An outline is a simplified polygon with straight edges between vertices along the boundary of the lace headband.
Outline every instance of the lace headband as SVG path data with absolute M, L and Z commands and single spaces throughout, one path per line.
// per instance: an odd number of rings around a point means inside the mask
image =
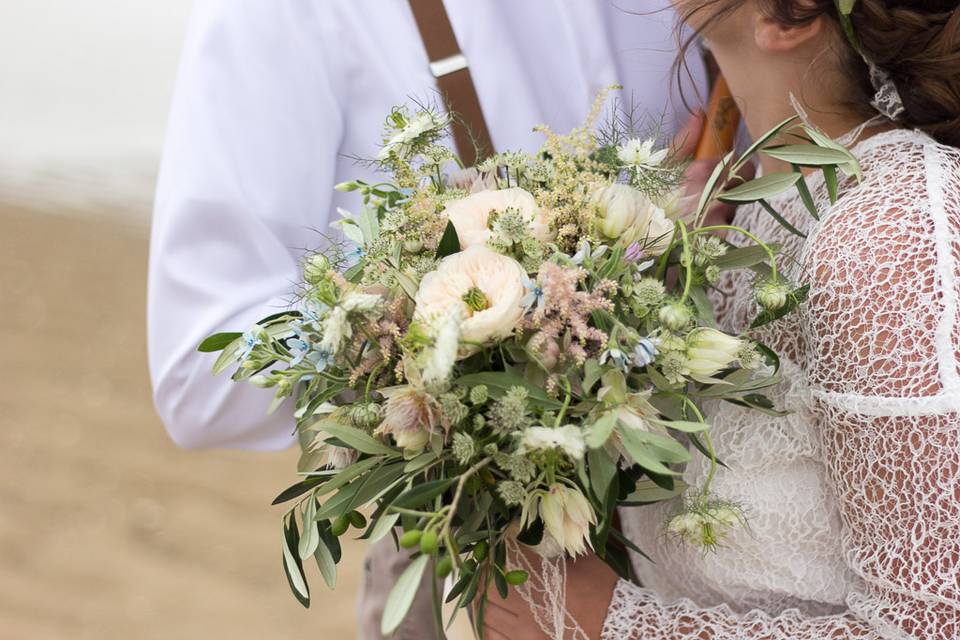
M 898 89 L 890 75 L 884 70 L 874 63 L 865 55 L 854 30 L 851 15 L 856 4 L 857 0 L 835 0 L 842 29 L 853 48 L 858 52 L 868 67 L 870 74 L 870 80 L 875 92 L 871 105 L 881 114 L 891 120 L 896 120 L 905 112 L 905 107 Z

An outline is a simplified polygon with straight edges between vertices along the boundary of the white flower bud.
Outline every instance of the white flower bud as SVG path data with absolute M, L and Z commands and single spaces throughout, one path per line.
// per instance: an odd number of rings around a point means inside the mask
M 693 317 L 692 313 L 687 305 L 679 301 L 674 301 L 660 308 L 658 316 L 661 323 L 673 331 L 678 331 L 686 327 L 691 321 Z

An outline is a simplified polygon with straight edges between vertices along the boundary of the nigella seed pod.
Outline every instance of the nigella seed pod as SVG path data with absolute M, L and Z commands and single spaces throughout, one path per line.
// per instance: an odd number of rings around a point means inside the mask
M 689 308 L 683 303 L 679 301 L 674 301 L 661 307 L 658 316 L 659 320 L 668 328 L 674 331 L 679 331 L 688 325 L 692 319 L 692 314 Z
M 304 278 L 307 283 L 313 285 L 317 285 L 326 280 L 329 275 L 331 267 L 329 260 L 326 256 L 318 253 L 311 256 L 305 261 L 304 268 Z
M 762 282 L 755 290 L 755 298 L 758 304 L 763 308 L 770 311 L 775 311 L 781 309 L 786 305 L 791 290 L 788 285 L 780 281 L 771 281 Z

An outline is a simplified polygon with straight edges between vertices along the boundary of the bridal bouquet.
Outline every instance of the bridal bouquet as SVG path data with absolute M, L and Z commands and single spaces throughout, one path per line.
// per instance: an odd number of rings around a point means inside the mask
M 858 171 L 851 155 L 814 130 L 794 128 L 809 144 L 764 146 L 792 125 L 787 121 L 740 157 L 727 156 L 696 201 L 682 196 L 683 165 L 652 140 L 636 136 L 629 118 L 617 116 L 597 129 L 602 96 L 584 127 L 562 136 L 542 128 L 546 140 L 540 152 L 495 154 L 474 169 L 445 172 L 457 159 L 441 143 L 450 119 L 438 109 L 394 109 L 376 164 L 391 177 L 383 183 L 347 182 L 336 188 L 361 194 L 364 207 L 337 222 L 347 242 L 306 257 L 296 309 L 266 318 L 245 333 L 217 334 L 200 345 L 201 351 L 222 351 L 214 371 L 236 368 L 233 378 L 276 390 L 276 406 L 292 396 L 302 445 L 301 480 L 278 496 L 276 504 L 295 501 L 283 518 L 283 565 L 295 596 L 306 606 L 310 597 L 304 563 L 313 557 L 325 582 L 333 588 L 341 550 L 338 539 L 352 528 L 371 543 L 390 534 L 413 559 L 388 598 L 381 631 L 391 633 L 402 621 L 427 570 L 449 580 L 446 601 L 474 607 L 479 629 L 490 584 L 503 596 L 530 576 L 508 561 L 508 544 L 525 543 L 544 556 L 579 555 L 591 549 L 624 575 L 630 572 L 626 550 L 636 547 L 613 527 L 615 508 L 686 496 L 665 529 L 682 540 L 708 547 L 721 544 L 724 534 L 744 520 L 736 505 L 715 500 L 707 487 L 685 487 L 677 472 L 695 449 L 716 465 L 702 402 L 715 398 L 778 415 L 761 390 L 778 382 L 778 356 L 762 344 L 717 329 L 707 291 L 726 269 L 756 271 L 757 327 L 800 305 L 806 293 L 777 275 L 777 248 L 734 228 L 703 223 L 711 204 L 757 202 L 794 187 L 806 190 L 801 166 L 821 167 L 835 185 L 838 171 Z M 794 164 L 795 171 L 746 182 L 730 178 L 759 150 Z M 738 247 L 718 237 L 716 231 L 740 231 L 744 240 Z

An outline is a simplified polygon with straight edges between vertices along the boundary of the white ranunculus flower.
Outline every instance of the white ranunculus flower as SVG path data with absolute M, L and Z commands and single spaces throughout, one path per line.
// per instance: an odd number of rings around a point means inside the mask
M 519 444 L 519 451 L 524 452 L 540 450 L 544 451 L 559 449 L 572 460 L 579 460 L 583 458 L 586 448 L 582 431 L 577 425 L 566 425 L 561 427 L 555 428 L 540 426 L 529 427 L 524 431 Z
M 534 238 L 543 242 L 550 242 L 554 237 L 549 228 L 550 221 L 547 212 L 540 208 L 532 194 L 520 188 L 511 188 L 500 190 L 486 190 L 477 192 L 448 204 L 444 213 L 447 218 L 455 227 L 463 249 L 474 246 L 486 244 L 492 235 L 488 225 L 491 212 L 502 212 L 508 209 L 515 209 L 527 221 L 530 235 Z
M 462 311 L 461 342 L 477 345 L 509 337 L 519 324 L 524 314 L 523 300 L 527 293 L 524 284 L 525 273 L 521 265 L 513 259 L 479 245 L 444 258 L 436 270 L 424 275 L 415 298 L 415 319 L 428 325 L 457 308 Z
M 627 185 L 615 183 L 598 190 L 592 195 L 591 202 L 598 210 L 597 227 L 601 234 L 611 240 L 617 241 L 626 246 L 636 242 L 640 243 L 649 254 L 661 253 L 668 246 L 675 225 L 666 216 L 664 211 L 639 191 Z
M 709 377 L 723 369 L 736 359 L 743 345 L 743 341 L 737 338 L 711 328 L 700 328 L 691 332 L 687 338 L 687 347 L 684 366 L 695 377 Z
M 557 483 L 542 495 L 539 502 L 539 514 L 543 521 L 546 530 L 569 555 L 575 557 L 585 553 L 589 542 L 590 526 L 597 523 L 596 515 L 585 496 L 577 489 Z

